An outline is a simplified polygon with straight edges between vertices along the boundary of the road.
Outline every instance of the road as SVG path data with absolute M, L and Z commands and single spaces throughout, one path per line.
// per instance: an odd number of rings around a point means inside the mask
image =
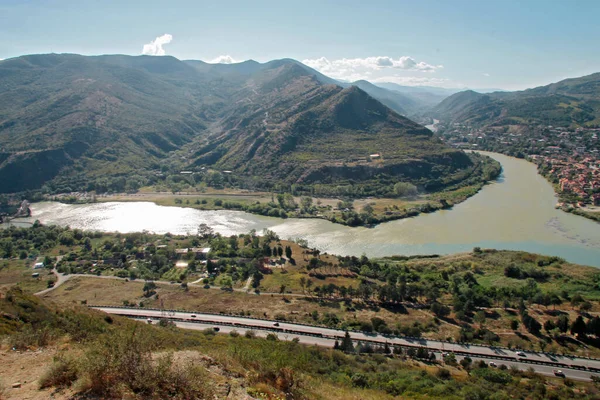
M 58 278 L 53 287 L 35 293 L 35 295 L 43 295 L 57 288 L 72 278 L 80 277 L 85 278 L 103 279 L 124 280 L 129 280 L 133 282 L 147 282 L 141 279 L 135 280 L 131 280 L 128 278 L 121 278 L 116 276 L 108 275 L 75 274 L 66 274 L 60 273 L 55 269 L 51 270 L 55 275 Z M 243 288 L 232 288 L 232 291 L 244 293 L 249 293 L 250 289 L 245 287 Z M 154 280 L 153 282 L 159 285 L 167 285 L 172 286 L 174 283 L 167 281 Z M 188 287 L 197 287 L 201 288 L 206 286 L 205 284 L 196 282 L 188 283 Z M 306 295 L 295 293 L 286 293 L 285 296 L 290 297 L 306 297 Z M 254 294 L 261 295 L 282 295 L 278 292 L 262 292 Z M 222 287 L 214 286 L 210 286 L 208 289 L 220 290 Z
M 554 356 L 543 353 L 524 351 L 525 356 L 519 356 L 516 350 L 469 344 L 460 344 L 443 342 L 418 338 L 388 336 L 358 332 L 350 332 L 351 338 L 355 341 L 365 341 L 382 344 L 398 345 L 408 347 L 425 347 L 430 350 L 437 353 L 438 360 L 442 352 L 454 352 L 458 359 L 467 355 L 475 360 L 493 361 L 499 365 L 504 364 L 508 366 L 514 365 L 523 370 L 532 368 L 538 373 L 549 376 L 553 374 L 554 369 L 561 369 L 569 379 L 589 381 L 592 374 L 588 368 L 598 368 L 594 374 L 600 376 L 600 360 L 594 360 L 576 357 L 560 356 Z M 344 336 L 345 331 L 323 327 L 280 322 L 275 326 L 276 321 L 232 316 L 200 313 L 112 307 L 93 306 L 91 307 L 108 313 L 137 318 L 151 318 L 155 320 L 162 318 L 172 319 L 179 327 L 187 329 L 204 329 L 217 326 L 225 333 L 235 329 L 241 332 L 245 330 L 257 330 L 265 335 L 269 332 L 277 333 L 280 338 L 290 340 L 297 336 L 302 343 L 331 347 L 336 339 Z

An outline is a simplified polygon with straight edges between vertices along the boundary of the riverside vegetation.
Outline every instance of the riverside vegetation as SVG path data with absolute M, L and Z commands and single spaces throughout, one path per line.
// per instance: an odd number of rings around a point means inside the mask
M 257 316 L 347 329 L 416 336 L 461 342 L 471 342 L 561 353 L 600 355 L 599 345 L 600 273 L 594 268 L 570 264 L 561 259 L 520 252 L 475 249 L 470 253 L 447 256 L 372 258 L 363 257 L 339 257 L 310 249 L 302 240 L 282 240 L 270 231 L 227 237 L 216 234 L 207 226 L 201 226 L 196 236 L 154 235 L 146 233 L 112 234 L 43 226 L 37 223 L 31 229 L 11 228 L 0 230 L 0 277 L 7 287 L 17 285 L 28 291 L 39 291 L 52 276 L 31 277 L 32 258 L 45 259 L 47 269 L 54 267 L 62 274 L 80 274 L 43 296 L 64 304 L 84 302 L 108 305 L 133 305 L 143 307 L 162 307 Z M 122 280 L 94 279 L 94 275 L 113 276 Z
M 395 182 L 387 177 L 381 177 L 364 186 L 352 184 L 353 181 L 341 182 L 334 186 L 316 184 L 312 185 L 291 185 L 288 193 L 283 186 L 274 188 L 280 192 L 266 192 L 242 190 L 235 176 L 209 171 L 196 174 L 168 176 L 165 182 L 142 188 L 136 193 L 107 194 L 99 197 L 94 194 L 78 193 L 54 196 L 37 194 L 32 196 L 32 200 L 55 200 L 67 203 L 86 203 L 100 201 L 152 201 L 159 205 L 187 207 L 203 210 L 239 210 L 260 215 L 282 218 L 319 218 L 350 226 L 370 226 L 385 222 L 419 215 L 449 208 L 476 194 L 484 185 L 498 177 L 501 171 L 500 163 L 488 157 L 474 153 L 469 155 L 474 164 L 474 169 L 464 173 L 457 184 L 443 183 L 443 189 L 429 193 L 420 193 L 419 187 L 407 182 Z M 333 199 L 325 196 L 338 196 Z M 220 177 L 215 180 L 215 174 Z

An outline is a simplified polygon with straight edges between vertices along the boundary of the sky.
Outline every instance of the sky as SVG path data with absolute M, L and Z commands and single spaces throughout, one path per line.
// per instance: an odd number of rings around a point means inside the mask
M 351 81 L 361 79 L 410 85 L 425 85 L 456 88 L 491 88 L 519 90 L 600 71 L 600 0 L 479 0 L 376 0 L 366 1 L 212 0 L 142 0 L 0 0 L 0 60 L 27 54 L 48 53 L 169 55 L 182 59 L 198 59 L 211 62 L 236 62 L 252 59 L 262 62 L 280 58 L 296 59 L 334 78 Z

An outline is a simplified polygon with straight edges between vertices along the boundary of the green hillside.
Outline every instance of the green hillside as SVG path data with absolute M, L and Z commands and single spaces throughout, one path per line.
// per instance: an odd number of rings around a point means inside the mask
M 260 181 L 263 188 L 286 187 L 290 185 L 370 182 L 391 184 L 406 180 L 430 191 L 461 180 L 474 172 L 474 162 L 464 153 L 451 149 L 430 135 L 429 131 L 399 115 L 356 87 L 342 88 L 333 80 L 294 60 L 277 60 L 262 64 L 252 61 L 235 64 L 208 64 L 201 61 L 181 61 L 172 57 L 108 55 L 88 57 L 72 54 L 49 54 L 18 57 L 0 62 L 0 177 L 2 193 L 41 190 L 47 193 L 92 190 L 99 192 L 132 190 L 167 179 L 185 169 L 196 171 L 232 171 L 230 185 L 247 186 L 250 180 Z M 387 105 L 392 105 L 383 89 L 374 87 Z
M 600 72 L 587 76 L 565 80 L 545 86 L 523 91 L 511 92 L 497 92 L 486 94 L 482 94 L 471 91 L 457 93 L 447 98 L 434 108 L 430 114 L 435 117 L 447 122 L 467 124 L 477 126 L 523 124 L 540 124 L 558 126 L 600 126 Z

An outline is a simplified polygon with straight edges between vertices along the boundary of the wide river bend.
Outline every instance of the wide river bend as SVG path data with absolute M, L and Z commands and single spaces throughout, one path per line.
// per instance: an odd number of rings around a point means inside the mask
M 259 233 L 265 228 L 273 230 L 283 238 L 306 238 L 311 246 L 333 254 L 378 256 L 428 254 L 442 254 L 469 251 L 476 247 L 520 250 L 562 257 L 572 262 L 600 267 L 600 223 L 554 209 L 557 200 L 552 187 L 537 171 L 535 165 L 526 161 L 495 153 L 482 152 L 499 161 L 503 167 L 503 173 L 497 181 L 484 187 L 478 194 L 451 209 L 382 224 L 372 228 L 352 228 L 317 219 L 282 219 L 259 216 L 237 211 L 202 211 L 189 208 L 165 207 L 146 202 L 127 202 L 69 205 L 52 202 L 36 203 L 32 205 L 33 216 L 28 221 L 40 220 L 44 224 L 68 225 L 74 228 L 108 231 L 130 232 L 146 230 L 157 233 L 183 234 L 195 232 L 199 223 L 206 223 L 224 235 L 245 233 L 255 228 Z

